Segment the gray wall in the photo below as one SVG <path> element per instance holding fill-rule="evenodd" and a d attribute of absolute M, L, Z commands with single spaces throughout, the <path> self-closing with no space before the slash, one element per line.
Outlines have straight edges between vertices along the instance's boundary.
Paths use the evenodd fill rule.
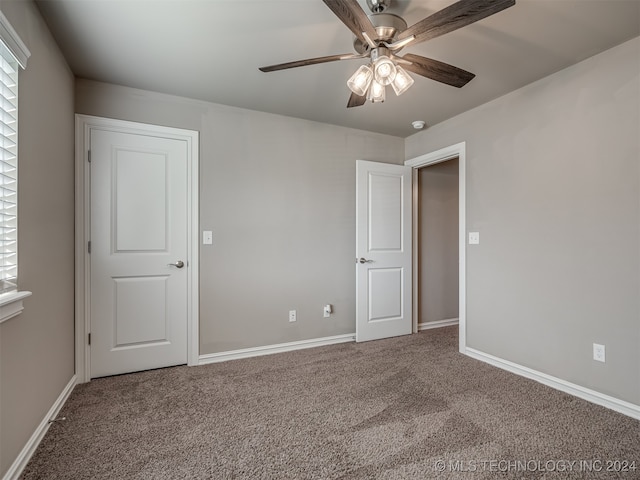
<path fill-rule="evenodd" d="M 458 242 L 459 221 L 458 204 L 458 158 L 422 168 L 418 170 L 418 183 L 419 187 L 418 202 L 419 254 L 419 267 L 418 280 L 419 284 L 418 323 L 426 323 L 458 318 L 459 247 Z"/>
<path fill-rule="evenodd" d="M 406 139 L 406 159 L 463 141 L 467 141 L 466 192 L 467 230 L 480 232 L 480 245 L 467 245 L 467 346 L 636 404 L 640 404 L 640 139 L 640 38 L 635 39 L 512 93 Z M 592 343 L 605 344 L 607 363 L 592 361 Z"/>
<path fill-rule="evenodd" d="M 0 2 L 0 8 L 32 53 L 27 69 L 19 75 L 19 289 L 32 291 L 33 295 L 24 301 L 25 309 L 22 314 L 0 325 L 0 477 L 4 474 L 74 374 L 74 182 L 73 77 L 34 4 L 28 0 Z"/>
<path fill-rule="evenodd" d="M 400 163 L 404 162 L 404 140 L 400 138 L 126 88 L 79 79 L 76 88 L 76 112 L 81 113 L 200 130 L 200 226 L 202 230 L 213 230 L 213 246 L 200 246 L 200 353 L 204 354 L 355 332 L 355 159 Z M 334 304 L 334 313 L 329 319 L 323 318 L 322 309 L 326 303 Z M 289 324 L 287 312 L 297 309 L 298 321 Z"/>

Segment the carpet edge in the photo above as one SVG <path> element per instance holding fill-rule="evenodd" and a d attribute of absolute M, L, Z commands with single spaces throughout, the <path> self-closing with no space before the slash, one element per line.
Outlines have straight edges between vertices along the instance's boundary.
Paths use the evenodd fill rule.
<path fill-rule="evenodd" d="M 60 411 L 68 399 L 76 385 L 77 376 L 74 374 L 46 414 L 16 458 L 3 477 L 3 480 L 15 480 L 20 476 L 42 440 L 51 425 L 50 420 L 54 419 Z"/>
<path fill-rule="evenodd" d="M 538 371 L 498 357 L 467 347 L 464 353 L 470 357 L 515 374 L 538 382 L 555 389 L 572 395 L 594 404 L 599 405 L 640 421 L 640 406 L 567 381 Z"/>
<path fill-rule="evenodd" d="M 293 351 L 297 350 L 351 342 L 355 341 L 355 333 L 346 334 L 298 341 L 234 350 L 223 352 L 200 355 L 198 365 L 203 365 L 233 360 Z"/>

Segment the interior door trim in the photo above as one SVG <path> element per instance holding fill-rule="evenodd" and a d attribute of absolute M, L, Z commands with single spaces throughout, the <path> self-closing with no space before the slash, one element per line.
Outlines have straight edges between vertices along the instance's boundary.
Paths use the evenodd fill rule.
<path fill-rule="evenodd" d="M 185 262 L 189 265 L 187 288 L 187 359 L 188 365 L 199 365 L 199 300 L 198 296 L 199 288 L 198 258 L 199 242 L 199 133 L 195 131 L 79 114 L 75 114 L 75 287 L 75 371 L 78 383 L 90 382 L 90 347 L 88 343 L 88 335 L 90 331 L 90 266 L 88 248 L 88 240 L 90 236 L 90 187 L 89 150 L 91 129 L 97 129 L 138 134 L 152 135 L 183 140 L 187 143 L 188 151 L 188 211 L 187 215 L 188 231 L 188 254 Z"/>
<path fill-rule="evenodd" d="M 418 266 L 419 254 L 417 238 L 418 190 L 417 169 L 456 158 L 459 158 L 459 182 L 458 186 L 459 196 L 459 324 L 459 351 L 464 354 L 467 350 L 466 341 L 466 200 L 466 142 L 461 142 L 421 156 L 405 161 L 404 165 L 413 167 L 413 216 L 414 232 L 412 257 L 413 261 L 413 317 L 414 321 L 413 332 L 418 332 L 418 304 L 419 298 L 417 273 L 419 270 Z"/>

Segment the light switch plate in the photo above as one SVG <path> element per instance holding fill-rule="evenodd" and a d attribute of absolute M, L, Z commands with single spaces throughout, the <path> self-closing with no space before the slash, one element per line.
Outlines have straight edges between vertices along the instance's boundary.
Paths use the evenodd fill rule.
<path fill-rule="evenodd" d="M 212 231 L 203 231 L 203 244 L 207 245 L 211 245 L 212 243 Z"/>
<path fill-rule="evenodd" d="M 479 232 L 469 232 L 469 238 L 468 243 L 471 244 L 479 244 L 480 242 L 479 236 Z"/>

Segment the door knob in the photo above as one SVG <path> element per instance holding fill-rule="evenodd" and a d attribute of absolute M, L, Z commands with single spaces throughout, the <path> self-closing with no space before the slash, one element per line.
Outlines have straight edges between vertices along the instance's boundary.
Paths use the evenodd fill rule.
<path fill-rule="evenodd" d="M 373 260 L 366 259 L 362 257 L 360 257 L 358 261 L 362 264 L 367 263 L 373 263 Z"/>
<path fill-rule="evenodd" d="M 184 266 L 184 262 L 181 260 L 179 260 L 175 263 L 169 263 L 168 266 L 174 266 L 178 268 L 183 268 Z"/>

